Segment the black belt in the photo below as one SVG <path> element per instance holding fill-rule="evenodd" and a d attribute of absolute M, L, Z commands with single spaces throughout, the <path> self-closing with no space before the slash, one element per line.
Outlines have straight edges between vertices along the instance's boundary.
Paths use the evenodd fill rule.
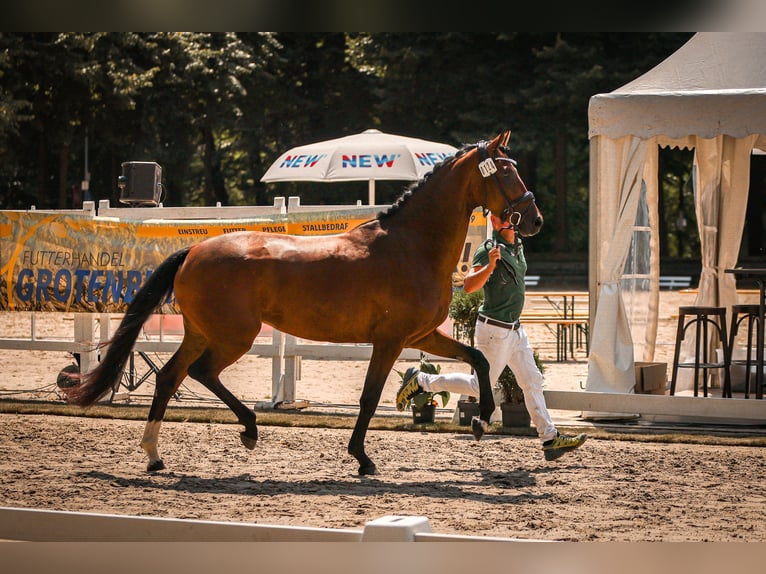
<path fill-rule="evenodd" d="M 514 323 L 509 323 L 500 321 L 481 315 L 478 315 L 478 320 L 487 324 L 512 330 L 518 330 L 520 326 L 520 320 L 517 319 Z"/>

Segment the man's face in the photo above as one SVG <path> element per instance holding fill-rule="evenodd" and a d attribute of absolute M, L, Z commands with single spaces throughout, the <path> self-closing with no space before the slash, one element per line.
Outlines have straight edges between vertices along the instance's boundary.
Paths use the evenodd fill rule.
<path fill-rule="evenodd" d="M 504 239 L 511 242 L 515 240 L 515 232 L 511 226 L 509 221 L 505 221 L 494 215 L 490 213 L 490 218 L 493 229 L 497 232 L 499 232 Z"/>
<path fill-rule="evenodd" d="M 503 229 L 508 229 L 511 227 L 509 222 L 501 219 L 491 213 L 490 217 L 492 226 L 495 231 L 499 231 Z"/>

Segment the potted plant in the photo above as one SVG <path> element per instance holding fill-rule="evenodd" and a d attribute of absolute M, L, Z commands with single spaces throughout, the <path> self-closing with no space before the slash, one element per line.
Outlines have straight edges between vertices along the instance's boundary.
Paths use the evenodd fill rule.
<path fill-rule="evenodd" d="M 531 423 L 531 418 L 526 408 L 523 391 L 519 386 L 514 374 L 507 365 L 496 382 L 496 388 L 499 392 L 501 399 L 502 426 L 507 427 L 528 427 Z M 545 368 L 536 351 L 533 354 L 535 363 L 542 374 Z"/>
<path fill-rule="evenodd" d="M 484 300 L 483 290 L 479 290 L 471 293 L 466 293 L 462 288 L 454 290 L 451 302 L 449 308 L 449 316 L 453 321 L 453 337 L 474 347 L 475 324 L 478 314 L 478 310 Z"/>
<path fill-rule="evenodd" d="M 480 416 L 479 404 L 477 401 L 476 397 L 469 396 L 464 400 L 458 400 L 457 406 L 458 410 L 458 424 L 462 426 L 469 426 L 473 418 Z"/>
<path fill-rule="evenodd" d="M 435 413 L 437 405 L 436 397 L 441 397 L 442 405 L 445 408 L 450 398 L 450 394 L 447 390 L 438 392 L 424 392 L 414 395 L 408 402 L 407 407 L 412 408 L 413 423 L 418 424 L 429 423 L 433 423 L 435 419 Z M 441 365 L 433 365 L 427 357 L 421 355 L 419 371 L 432 374 L 439 374 L 441 369 Z M 403 379 L 404 373 L 396 371 Z"/>

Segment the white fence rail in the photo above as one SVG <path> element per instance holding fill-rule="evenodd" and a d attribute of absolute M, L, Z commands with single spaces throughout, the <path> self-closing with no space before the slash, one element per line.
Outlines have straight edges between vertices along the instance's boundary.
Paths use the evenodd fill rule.
<path fill-rule="evenodd" d="M 363 529 L 339 529 L 273 525 L 134 516 L 4 507 L 0 507 L 0 540 L 44 542 L 275 542 L 420 542 L 453 541 L 538 542 L 537 540 L 440 534 L 432 532 L 428 518 L 421 516 L 401 516 L 389 515 L 367 522 Z"/>
<path fill-rule="evenodd" d="M 576 410 L 611 413 L 629 413 L 712 418 L 717 420 L 749 423 L 766 421 L 766 401 L 680 397 L 557 391 L 544 391 L 549 409 Z M 251 348 L 249 354 L 272 359 L 272 403 L 294 403 L 296 383 L 300 378 L 300 359 L 367 361 L 371 358 L 372 345 L 330 344 L 301 340 L 273 329 L 270 342 L 265 343 L 261 336 Z M 39 336 L 35 313 L 30 313 L 30 334 L 20 337 L 0 337 L 0 349 L 37 350 L 76 353 L 80 356 L 82 369 L 87 370 L 98 361 L 98 355 L 93 342 L 109 340 L 110 325 L 120 315 L 74 313 L 73 337 L 64 339 Z M 284 197 L 276 197 L 273 206 L 231 207 L 197 207 L 175 208 L 159 207 L 111 208 L 108 201 L 99 201 L 98 216 L 146 220 L 197 219 L 231 219 L 278 213 L 301 212 L 334 209 L 343 210 L 370 209 L 359 202 L 356 206 L 301 206 L 299 197 L 290 197 L 286 203 Z M 159 337 L 136 341 L 135 351 L 152 352 L 175 352 L 180 340 L 163 334 L 160 327 Z M 418 360 L 421 352 L 406 348 L 399 358 L 403 360 Z M 82 210 L 69 210 L 69 212 L 95 214 L 94 202 L 85 202 Z M 384 210 L 389 206 L 381 205 L 379 209 Z"/>
<path fill-rule="evenodd" d="M 372 345 L 328 344 L 301 340 L 274 330 L 270 343 L 256 342 L 247 353 L 272 359 L 272 402 L 295 402 L 295 387 L 300 375 L 300 358 L 338 360 L 370 360 Z M 369 210 L 370 206 L 364 206 L 359 202 L 353 206 L 302 206 L 299 197 L 275 197 L 273 206 L 228 206 L 204 207 L 112 207 L 107 199 L 98 203 L 98 216 L 147 221 L 156 220 L 234 219 L 277 214 L 335 210 Z M 89 371 L 98 361 L 97 342 L 109 340 L 111 333 L 111 325 L 121 315 L 107 314 L 74 313 L 72 338 L 40 336 L 37 327 L 37 317 L 41 313 L 28 313 L 30 329 L 28 335 L 13 337 L 0 337 L 0 349 L 49 351 L 78 354 L 82 371 Z M 160 333 L 158 337 L 139 340 L 135 346 L 135 352 L 175 352 L 181 339 Z M 55 210 L 50 213 L 81 213 L 96 215 L 95 202 L 84 202 L 82 210 Z M 420 359 L 420 352 L 406 348 L 399 358 L 411 360 Z M 388 209 L 389 205 L 379 205 L 381 211 Z"/>

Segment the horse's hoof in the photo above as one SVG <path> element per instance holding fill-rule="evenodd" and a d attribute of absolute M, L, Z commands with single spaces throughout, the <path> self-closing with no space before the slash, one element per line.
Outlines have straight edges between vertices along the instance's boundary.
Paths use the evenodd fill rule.
<path fill-rule="evenodd" d="M 377 475 L 377 468 L 374 463 L 370 462 L 370 463 L 364 465 L 360 465 L 359 470 L 359 475 Z"/>
<path fill-rule="evenodd" d="M 147 465 L 147 472 L 154 472 L 159 471 L 165 469 L 165 465 L 161 459 L 158 459 L 158 460 L 151 462 Z"/>
<path fill-rule="evenodd" d="M 484 433 L 488 430 L 488 426 L 487 422 L 483 420 L 476 416 L 473 416 L 471 423 L 471 427 L 472 433 L 474 437 L 477 441 L 480 440 Z"/>
<path fill-rule="evenodd" d="M 252 437 L 242 432 L 240 435 L 240 439 L 244 447 L 249 450 L 253 450 L 257 443 L 257 437 Z"/>

